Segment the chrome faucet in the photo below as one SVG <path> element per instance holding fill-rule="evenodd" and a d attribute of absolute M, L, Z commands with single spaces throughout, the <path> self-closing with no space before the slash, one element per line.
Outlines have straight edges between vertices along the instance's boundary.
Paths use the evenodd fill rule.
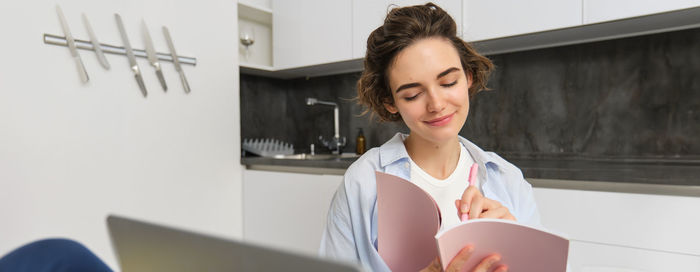
<path fill-rule="evenodd" d="M 306 104 L 310 106 L 318 104 L 319 105 L 325 105 L 334 107 L 334 134 L 333 138 L 329 140 L 324 140 L 323 136 L 319 136 L 319 141 L 326 147 L 331 150 L 333 154 L 341 154 L 342 147 L 346 146 L 346 138 L 344 137 L 341 138 L 339 132 L 339 108 L 337 103 L 325 101 L 321 101 L 315 98 L 306 98 Z"/>

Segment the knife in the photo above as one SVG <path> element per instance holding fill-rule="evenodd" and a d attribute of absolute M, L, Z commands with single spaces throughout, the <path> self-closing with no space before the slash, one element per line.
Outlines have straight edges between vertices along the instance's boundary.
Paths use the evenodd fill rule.
<path fill-rule="evenodd" d="M 153 42 L 152 40 L 147 26 L 145 20 L 142 20 L 142 23 L 144 39 L 146 45 L 146 49 L 147 57 L 150 63 L 150 65 L 154 67 L 156 71 L 156 74 L 164 91 L 167 91 L 167 87 L 162 71 L 161 66 L 158 60 L 157 54 L 154 48 Z"/>
<path fill-rule="evenodd" d="M 82 82 L 85 83 L 89 81 L 89 77 L 75 45 L 75 41 L 71 33 L 61 8 L 57 4 L 56 8 L 61 25 L 71 54 L 76 64 Z"/>
<path fill-rule="evenodd" d="M 96 53 L 98 60 L 103 67 L 108 70 L 110 69 L 110 66 L 106 58 L 98 40 L 92 28 L 86 15 L 84 13 L 81 15 L 88 33 L 88 35 L 93 46 L 93 48 Z"/>
<path fill-rule="evenodd" d="M 163 26 L 163 32 L 168 46 L 171 54 L 172 60 L 174 64 L 176 71 L 178 71 L 181 81 L 184 87 L 185 93 L 190 93 L 190 88 L 186 78 L 184 72 L 181 67 L 180 63 L 171 38 L 169 31 L 167 27 Z"/>
<path fill-rule="evenodd" d="M 129 63 L 134 74 L 136 80 L 144 97 L 147 97 L 147 92 L 140 70 L 133 53 L 133 50 L 130 45 L 123 23 L 121 18 L 119 14 L 115 14 L 115 16 L 121 37 L 124 43 L 124 47 L 128 58 Z"/>

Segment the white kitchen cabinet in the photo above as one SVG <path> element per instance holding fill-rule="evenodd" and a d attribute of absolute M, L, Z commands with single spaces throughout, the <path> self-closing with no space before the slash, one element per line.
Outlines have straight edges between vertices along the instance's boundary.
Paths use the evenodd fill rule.
<path fill-rule="evenodd" d="M 583 0 L 583 24 L 589 24 L 628 18 L 665 12 L 672 11 L 700 6 L 700 0 L 666 0 L 662 1 L 652 0 L 616 0 L 612 1 L 608 0 Z"/>
<path fill-rule="evenodd" d="M 700 271 L 700 246 L 697 242 L 700 218 L 693 216 L 700 205 L 700 198 L 690 197 L 557 189 L 535 187 L 534 191 L 544 227 L 570 237 L 569 264 L 573 272 L 599 272 L 620 271 L 629 272 Z M 243 170 L 243 236 L 246 241 L 309 255 L 316 255 L 331 199 L 342 180 L 341 175 L 320 175 L 251 170 Z"/>
<path fill-rule="evenodd" d="M 422 0 L 386 0 L 382 1 L 370 0 L 352 0 L 352 15 L 353 27 L 352 31 L 353 51 L 352 58 L 364 58 L 366 50 L 366 42 L 371 32 L 381 25 L 389 10 L 395 6 L 406 6 L 424 4 L 428 1 Z M 461 34 L 462 24 L 462 2 L 453 0 L 437 0 L 432 2 L 436 4 L 448 12 L 456 22 L 458 27 L 458 34 Z"/>
<path fill-rule="evenodd" d="M 544 31 L 582 25 L 582 8 L 581 0 L 533 0 L 529 1 L 511 0 L 490 1 L 484 0 L 463 0 L 463 8 L 464 38 L 468 41 L 478 41 Z"/>
<path fill-rule="evenodd" d="M 494 1 L 480 0 L 435 0 L 434 2 L 446 10 L 455 20 L 462 38 L 472 43 L 483 54 L 489 55 L 590 42 L 684 29 L 700 26 L 700 0 L 639 1 L 629 0 L 604 1 L 600 0 L 535 0 L 529 1 L 507 0 Z M 245 0 L 245 2 L 259 2 L 272 1 L 272 61 L 259 54 L 259 45 L 254 45 L 251 59 L 241 65 L 241 73 L 253 74 L 277 78 L 289 78 L 328 75 L 361 71 L 366 48 L 366 41 L 369 34 L 381 24 L 391 5 L 402 6 L 426 3 L 420 0 L 259 0 Z"/>
<path fill-rule="evenodd" d="M 285 69 L 343 61 L 350 60 L 352 56 L 352 32 L 351 1 L 343 0 L 274 0 L 272 4 L 273 16 L 273 65 L 275 69 Z"/>
<path fill-rule="evenodd" d="M 571 241 L 569 249 L 569 258 L 568 262 L 572 272 L 655 272 L 678 271 L 700 271 L 700 256 L 694 255 L 669 252 L 661 250 L 647 249 L 599 243 L 578 241 Z"/>
<path fill-rule="evenodd" d="M 243 234 L 244 240 L 262 245 L 310 255 L 317 255 L 322 232 L 325 227 L 327 211 L 332 197 L 342 180 L 342 175 L 325 175 L 305 174 L 251 170 L 244 170 L 243 177 Z"/>
<path fill-rule="evenodd" d="M 700 219 L 695 215 L 700 204 L 700 198 L 693 197 L 588 191 L 540 188 L 535 188 L 534 193 L 541 215 L 542 223 L 545 227 L 568 236 L 571 240 L 569 262 L 573 272 L 595 272 L 618 271 L 633 272 L 700 271 L 700 245 L 698 241 L 700 225 Z"/>
<path fill-rule="evenodd" d="M 238 3 L 244 5 L 258 7 L 259 9 L 263 9 L 267 10 L 271 9 L 271 0 L 238 0 Z"/>
<path fill-rule="evenodd" d="M 239 65 L 243 67 L 272 67 L 272 12 L 268 3 L 262 0 L 245 0 L 238 0 L 238 34 L 241 39 L 248 38 L 255 41 L 247 47 L 239 39 L 238 47 Z"/>

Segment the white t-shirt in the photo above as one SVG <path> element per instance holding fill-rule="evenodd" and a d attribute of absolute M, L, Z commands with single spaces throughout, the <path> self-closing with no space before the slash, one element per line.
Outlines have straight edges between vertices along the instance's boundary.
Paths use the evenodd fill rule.
<path fill-rule="evenodd" d="M 443 180 L 438 179 L 432 176 L 419 167 L 413 160 L 409 158 L 411 166 L 410 177 L 411 182 L 412 182 L 431 195 L 439 207 L 442 218 L 442 222 L 440 230 L 454 226 L 460 223 L 456 206 L 455 205 L 455 200 L 460 199 L 469 184 L 468 182 L 469 170 L 474 161 L 464 146 L 460 144 L 460 153 L 457 166 L 453 172 L 449 177 Z"/>

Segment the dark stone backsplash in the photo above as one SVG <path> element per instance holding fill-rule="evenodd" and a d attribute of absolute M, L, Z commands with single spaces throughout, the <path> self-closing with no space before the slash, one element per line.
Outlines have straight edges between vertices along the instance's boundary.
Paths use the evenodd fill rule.
<path fill-rule="evenodd" d="M 309 144 L 315 144 L 316 153 L 330 153 L 318 140 L 319 135 L 328 138 L 334 135 L 333 108 L 329 106 L 319 105 L 307 106 L 306 97 L 312 97 L 325 101 L 331 101 L 339 104 L 340 112 L 340 135 L 346 137 L 347 144 L 343 152 L 355 152 L 355 141 L 359 128 L 363 129 L 368 148 L 380 145 L 391 137 L 397 131 L 408 132 L 407 128 L 401 123 L 380 123 L 370 120 L 370 115 L 361 115 L 364 110 L 355 100 L 356 93 L 355 85 L 361 73 L 351 73 L 307 79 L 282 80 L 241 74 L 241 128 L 242 138 L 273 138 L 293 144 L 297 153 L 309 151 Z"/>
<path fill-rule="evenodd" d="M 700 40 L 700 28 L 680 31 L 576 45 L 489 56 L 497 66 L 488 85 L 492 90 L 479 93 L 473 100 L 467 122 L 460 134 L 487 150 L 494 151 L 506 157 L 558 157 L 596 159 L 698 160 L 700 155 Z M 297 152 L 308 152 L 308 144 L 315 143 L 317 152 L 327 153 L 317 140 L 318 136 L 331 137 L 333 133 L 333 112 L 331 106 L 306 106 L 305 97 L 338 102 L 340 106 L 340 133 L 349 139 L 344 152 L 353 152 L 358 128 L 363 128 L 369 147 L 379 146 L 397 131 L 409 132 L 405 125 L 398 123 L 379 123 L 359 114 L 364 110 L 353 100 L 356 95 L 355 85 L 360 73 L 350 73 L 307 79 L 280 80 L 241 74 L 241 113 L 243 138 L 274 138 L 293 143 Z"/>

